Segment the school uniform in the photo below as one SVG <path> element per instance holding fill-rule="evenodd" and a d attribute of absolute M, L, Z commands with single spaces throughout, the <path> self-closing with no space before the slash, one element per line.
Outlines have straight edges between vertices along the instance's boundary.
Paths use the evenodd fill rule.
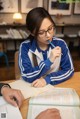
<path fill-rule="evenodd" d="M 74 71 L 74 69 L 72 61 L 69 50 L 66 43 L 65 42 L 65 41 L 59 38 L 55 37 L 54 36 L 51 42 L 54 46 L 54 47 L 49 44 L 49 46 L 47 50 L 43 51 L 39 48 L 35 39 L 31 40 L 29 40 L 29 39 L 21 43 L 19 51 L 19 66 L 21 71 L 21 75 L 24 80 L 31 83 L 35 80 L 41 78 L 39 77 L 44 77 L 45 81 L 46 79 L 47 84 L 51 84 L 54 85 L 62 82 L 68 79 L 73 75 Z M 58 57 L 56 58 L 54 62 L 51 62 L 49 58 L 51 57 L 51 50 L 55 47 L 57 46 L 61 47 L 61 50 L 62 54 Z M 37 66 L 34 66 L 34 63 L 33 56 L 35 56 L 37 61 Z"/>

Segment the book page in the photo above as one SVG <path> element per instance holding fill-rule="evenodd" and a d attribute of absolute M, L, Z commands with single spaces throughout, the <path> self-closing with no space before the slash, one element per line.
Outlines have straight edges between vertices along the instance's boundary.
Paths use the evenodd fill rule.
<path fill-rule="evenodd" d="M 49 84 L 44 87 L 40 88 L 36 88 L 31 86 L 31 83 L 29 83 L 23 80 L 24 79 L 20 79 L 15 81 L 11 83 L 8 84 L 14 89 L 22 90 L 21 91 L 25 99 L 32 97 L 38 96 L 37 95 L 47 91 L 54 88 L 53 86 Z"/>
<path fill-rule="evenodd" d="M 0 106 L 0 118 L 3 119 L 22 119 L 21 113 L 20 112 L 18 108 L 19 107 L 15 107 L 9 104 L 5 104 L 5 105 Z M 6 118 L 3 118 L 4 117 Z"/>
<path fill-rule="evenodd" d="M 42 105 L 59 105 L 57 106 L 62 105 L 66 106 L 65 105 L 69 106 L 67 105 L 75 106 L 73 105 L 78 106 L 80 105 L 80 101 L 78 96 L 75 90 L 70 88 L 55 88 L 52 90 L 50 90 L 42 94 L 35 97 L 31 98 L 29 104 L 33 104 L 37 105 L 35 104 Z"/>
<path fill-rule="evenodd" d="M 49 105 L 51 106 L 47 105 L 30 105 L 29 108 L 27 119 L 35 119 L 36 116 L 41 112 L 47 109 L 51 108 L 55 108 L 59 109 L 61 117 L 61 119 L 80 119 L 80 108 L 79 107 L 75 107 L 61 106 L 53 106 Z"/>
<path fill-rule="evenodd" d="M 0 98 L 0 106 L 3 105 L 7 103 L 1 95 Z"/>
<path fill-rule="evenodd" d="M 13 106 L 7 103 L 1 95 L 0 97 L 0 119 L 22 119 L 22 117 L 18 107 Z"/>

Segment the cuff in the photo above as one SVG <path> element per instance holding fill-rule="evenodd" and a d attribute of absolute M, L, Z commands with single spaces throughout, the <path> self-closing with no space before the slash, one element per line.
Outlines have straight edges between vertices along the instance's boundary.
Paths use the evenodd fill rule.
<path fill-rule="evenodd" d="M 48 75 L 45 79 L 48 85 L 49 83 L 50 85 L 51 80 L 50 82 L 50 77 Z"/>
<path fill-rule="evenodd" d="M 1 89 L 5 86 L 9 86 L 7 87 L 11 88 L 9 84 L 3 83 L 1 83 L 0 86 L 0 96 L 2 96 L 1 91 Z"/>
<path fill-rule="evenodd" d="M 46 66 L 50 67 L 53 63 L 49 60 L 49 57 L 45 62 Z"/>

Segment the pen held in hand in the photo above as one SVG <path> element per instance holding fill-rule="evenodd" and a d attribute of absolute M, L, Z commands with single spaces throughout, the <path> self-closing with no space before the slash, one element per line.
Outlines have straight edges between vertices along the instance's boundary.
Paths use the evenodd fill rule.
<path fill-rule="evenodd" d="M 55 47 L 49 39 L 48 41 L 49 45 L 50 43 L 52 47 L 55 48 Z M 62 52 L 61 55 L 63 55 Z"/>
<path fill-rule="evenodd" d="M 48 40 L 48 43 L 52 45 L 51 46 L 55 48 L 55 46 L 50 42 L 52 41 Z"/>

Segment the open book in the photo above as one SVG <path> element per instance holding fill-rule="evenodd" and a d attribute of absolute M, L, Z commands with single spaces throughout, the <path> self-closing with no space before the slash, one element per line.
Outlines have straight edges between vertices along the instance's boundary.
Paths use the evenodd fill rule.
<path fill-rule="evenodd" d="M 36 88 L 31 86 L 31 83 L 29 83 L 23 80 L 24 79 L 20 79 L 15 81 L 11 83 L 8 84 L 14 89 L 22 90 L 21 91 L 25 99 L 32 97 L 37 96 L 37 95 L 47 91 L 54 88 L 53 86 L 49 84 L 44 87 L 40 88 Z"/>
<path fill-rule="evenodd" d="M 61 119 L 80 119 L 80 110 L 79 105 L 80 107 L 80 101 L 78 96 L 74 89 L 68 88 L 54 88 L 54 89 L 47 92 L 39 95 L 30 99 L 29 104 L 28 116 L 27 119 L 35 119 L 36 116 L 41 112 L 47 109 L 52 108 L 56 108 L 60 110 Z"/>

